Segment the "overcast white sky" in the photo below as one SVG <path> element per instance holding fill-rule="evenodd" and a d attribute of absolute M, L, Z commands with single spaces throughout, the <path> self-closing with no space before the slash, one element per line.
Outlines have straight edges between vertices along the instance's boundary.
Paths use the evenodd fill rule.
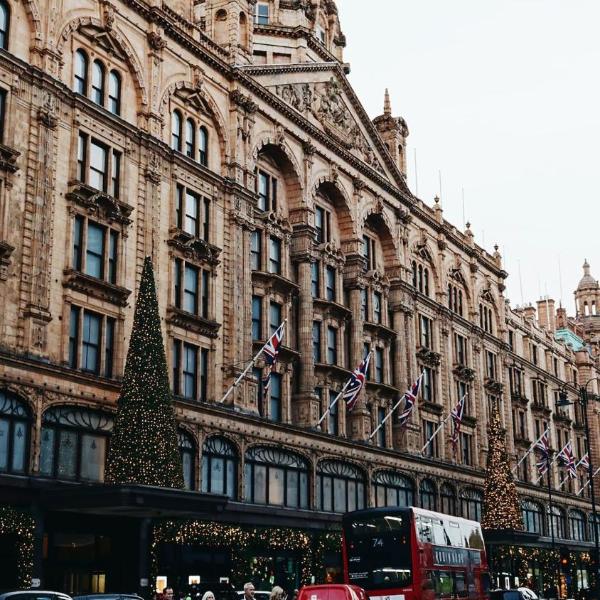
<path fill-rule="evenodd" d="M 464 187 L 466 220 L 471 222 L 476 241 L 490 252 L 498 242 L 509 274 L 507 296 L 513 305 L 534 301 L 547 292 L 557 300 L 561 298 L 559 268 L 562 273 L 562 299 L 570 314 L 574 313 L 573 292 L 581 276 L 584 258 L 589 259 L 594 277 L 600 278 L 600 203 L 599 192 L 600 172 L 600 0 L 337 0 L 342 28 L 348 40 L 344 59 L 351 64 L 350 80 L 371 117 L 382 113 L 384 89 L 389 88 L 394 116 L 403 115 L 411 132 L 408 141 L 408 184 L 415 193 L 415 148 L 417 156 L 418 196 L 429 204 L 439 191 L 439 170 L 442 178 L 442 200 L 446 219 L 463 228 L 462 191 Z M 519 280 L 520 265 L 523 295 Z"/>

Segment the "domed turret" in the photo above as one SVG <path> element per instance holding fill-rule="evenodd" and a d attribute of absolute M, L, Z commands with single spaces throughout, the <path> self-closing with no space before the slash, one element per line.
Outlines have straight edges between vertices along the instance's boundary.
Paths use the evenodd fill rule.
<path fill-rule="evenodd" d="M 406 177 L 406 139 L 409 133 L 406 121 L 401 117 L 393 117 L 390 98 L 388 90 L 386 88 L 384 98 L 384 110 L 383 114 L 375 118 L 373 122 L 392 157 L 402 174 Z"/>
<path fill-rule="evenodd" d="M 580 281 L 578 285 L 577 290 L 590 289 L 597 289 L 600 287 L 598 281 L 594 279 L 590 273 L 590 265 L 586 259 L 583 266 L 584 274 Z"/>
<path fill-rule="evenodd" d="M 588 317 L 595 317 L 599 315 L 598 308 L 600 304 L 600 285 L 596 279 L 590 274 L 590 265 L 586 259 L 583 266 L 584 274 L 579 283 L 575 295 L 577 311 L 577 317 L 584 320 Z"/>

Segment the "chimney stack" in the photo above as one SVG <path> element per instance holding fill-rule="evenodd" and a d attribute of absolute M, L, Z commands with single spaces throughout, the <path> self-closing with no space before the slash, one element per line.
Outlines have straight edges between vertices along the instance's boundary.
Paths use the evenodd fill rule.
<path fill-rule="evenodd" d="M 540 326 L 550 332 L 554 332 L 556 328 L 555 303 L 553 299 L 548 298 L 537 301 L 538 322 Z"/>

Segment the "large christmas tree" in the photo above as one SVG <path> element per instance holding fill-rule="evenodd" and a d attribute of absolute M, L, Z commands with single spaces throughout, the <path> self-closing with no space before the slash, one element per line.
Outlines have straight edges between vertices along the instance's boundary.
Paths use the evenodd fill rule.
<path fill-rule="evenodd" d="M 179 451 L 175 417 L 170 389 L 151 259 L 147 257 L 145 261 L 135 310 L 134 319 L 124 376 L 108 457 L 106 481 L 110 483 L 133 483 L 174 488 L 183 488 L 183 470 Z"/>
<path fill-rule="evenodd" d="M 493 408 L 493 412 L 488 429 L 488 455 L 484 496 L 482 527 L 488 530 L 523 530 L 523 524 L 521 508 L 506 449 L 506 436 L 501 424 L 498 408 L 496 403 Z"/>

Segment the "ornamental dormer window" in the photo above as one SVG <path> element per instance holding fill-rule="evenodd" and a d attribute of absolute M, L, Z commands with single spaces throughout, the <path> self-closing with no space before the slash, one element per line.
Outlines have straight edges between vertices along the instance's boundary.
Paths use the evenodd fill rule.
<path fill-rule="evenodd" d="M 90 56 L 84 49 L 80 48 L 75 51 L 73 62 L 73 88 L 76 93 L 88 97 L 96 104 L 105 108 L 110 112 L 116 115 L 121 115 L 122 76 L 119 70 L 110 67 L 104 58 L 96 58 L 90 61 Z"/>
<path fill-rule="evenodd" d="M 176 228 L 194 237 L 208 242 L 210 231 L 210 215 L 211 203 L 209 198 L 205 197 L 183 185 L 178 184 L 176 188 L 175 209 L 175 224 Z"/>

